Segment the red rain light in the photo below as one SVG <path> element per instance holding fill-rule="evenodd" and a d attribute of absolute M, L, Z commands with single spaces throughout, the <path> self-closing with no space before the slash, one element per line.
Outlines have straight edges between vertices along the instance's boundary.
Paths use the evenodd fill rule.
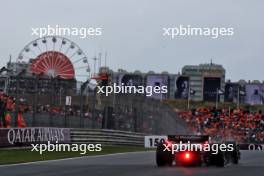
<path fill-rule="evenodd" d="M 188 153 L 185 153 L 184 158 L 185 156 L 185 159 L 189 160 L 191 157 L 190 153 L 186 152 Z"/>

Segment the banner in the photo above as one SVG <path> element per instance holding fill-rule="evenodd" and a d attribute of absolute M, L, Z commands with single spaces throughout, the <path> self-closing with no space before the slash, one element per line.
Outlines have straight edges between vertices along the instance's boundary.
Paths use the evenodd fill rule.
<path fill-rule="evenodd" d="M 220 78 L 216 77 L 205 77 L 204 80 L 204 94 L 203 92 L 204 101 L 216 101 L 216 95 L 217 89 L 220 90 L 221 80 Z"/>
<path fill-rule="evenodd" d="M 167 140 L 168 138 L 168 136 L 145 136 L 144 140 L 144 144 L 145 148 L 153 148 L 157 147 L 157 145 L 163 141 Z"/>
<path fill-rule="evenodd" d="M 147 77 L 146 86 L 149 86 L 153 87 L 157 86 L 161 87 L 163 86 L 167 86 L 168 89 L 168 79 L 169 79 L 168 75 L 148 75 Z M 157 93 L 153 92 L 152 96 L 149 96 L 156 99 L 160 99 L 167 98 L 168 95 L 166 94 L 161 93 Z"/>
<path fill-rule="evenodd" d="M 260 105 L 264 104 L 264 84 L 246 84 L 245 87 L 246 95 L 245 99 L 245 103 L 252 105 Z"/>
<path fill-rule="evenodd" d="M 186 99 L 188 98 L 189 82 L 189 77 L 185 76 L 179 76 L 177 80 L 176 79 L 176 84 L 175 99 Z"/>
<path fill-rule="evenodd" d="M 131 74 L 121 74 L 123 75 L 119 75 L 119 81 L 118 81 L 119 83 L 117 84 L 122 85 L 123 82 L 123 85 L 128 86 L 143 86 L 143 77 L 141 75 Z"/>
<path fill-rule="evenodd" d="M 72 102 L 72 97 L 70 96 L 66 96 L 65 106 L 66 105 L 67 106 L 71 106 Z"/>
<path fill-rule="evenodd" d="M 39 143 L 45 143 L 49 141 L 52 143 L 58 142 L 59 143 L 67 143 L 71 142 L 70 133 L 70 129 L 66 128 L 57 128 L 41 127 L 37 127 L 35 128 L 10 128 L 6 129 L 4 128 L 0 129 L 0 147 L 6 147 L 21 146 Z"/>
<path fill-rule="evenodd" d="M 262 150 L 263 152 L 264 148 L 264 144 L 256 144 L 250 143 L 252 144 L 238 144 L 240 150 L 254 150 L 252 151 L 257 150 Z"/>
<path fill-rule="evenodd" d="M 239 84 L 235 83 L 226 83 L 225 88 L 225 95 L 224 93 L 225 97 L 225 102 L 237 102 L 238 95 L 237 97 L 238 92 Z"/>

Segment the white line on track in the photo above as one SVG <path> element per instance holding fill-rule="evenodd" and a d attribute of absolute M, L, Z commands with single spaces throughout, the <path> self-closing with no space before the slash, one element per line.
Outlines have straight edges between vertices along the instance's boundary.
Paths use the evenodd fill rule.
<path fill-rule="evenodd" d="M 63 161 L 79 159 L 86 158 L 94 158 L 103 157 L 119 155 L 128 154 L 135 154 L 139 153 L 154 152 L 152 151 L 141 151 L 137 152 L 129 152 L 117 153 L 101 155 L 87 156 L 83 156 L 75 157 L 60 159 L 49 160 L 41 161 L 37 161 L 21 163 L 12 164 L 0 165 L 0 168 L 5 167 L 18 166 L 22 165 L 26 165 L 42 163 L 47 163 Z"/>

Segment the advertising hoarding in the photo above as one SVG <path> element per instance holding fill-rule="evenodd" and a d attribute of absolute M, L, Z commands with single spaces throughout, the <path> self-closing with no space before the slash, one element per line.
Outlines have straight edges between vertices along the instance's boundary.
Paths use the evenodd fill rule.
<path fill-rule="evenodd" d="M 246 84 L 245 87 L 246 96 L 245 97 L 245 103 L 253 105 L 260 105 L 264 104 L 264 84 Z"/>
<path fill-rule="evenodd" d="M 225 99 L 224 97 L 225 102 L 237 102 L 238 94 L 238 92 L 239 84 L 235 83 L 226 83 L 225 88 L 225 93 L 224 95 Z"/>
<path fill-rule="evenodd" d="M 19 146 L 41 143 L 45 143 L 48 141 L 52 142 L 50 143 L 55 143 L 56 141 L 59 143 L 68 143 L 71 141 L 70 134 L 70 129 L 68 128 L 59 128 L 39 127 L 36 127 L 32 128 L 13 128 L 3 129 L 5 128 L 0 129 L 0 147 Z"/>
<path fill-rule="evenodd" d="M 143 86 L 143 79 L 142 75 L 130 74 L 121 74 L 123 75 L 119 75 L 119 79 L 118 84 L 121 85 L 122 85 L 122 82 L 124 86 Z"/>
<path fill-rule="evenodd" d="M 168 75 L 148 75 L 146 78 L 146 86 L 150 86 L 152 87 L 159 86 L 157 87 L 167 86 L 167 90 L 169 85 L 168 86 L 169 79 Z M 167 98 L 168 95 L 163 93 L 158 93 L 152 92 L 152 95 L 150 97 L 157 99 L 160 99 Z"/>
<path fill-rule="evenodd" d="M 204 80 L 204 91 L 203 93 L 204 101 L 216 101 L 216 97 L 217 93 L 216 95 L 217 90 L 220 90 L 221 80 L 219 77 L 205 77 Z"/>
<path fill-rule="evenodd" d="M 177 78 L 175 85 L 176 83 L 175 98 L 178 99 L 186 99 L 188 98 L 189 82 L 189 77 L 185 76 L 179 76 L 178 79 Z"/>
<path fill-rule="evenodd" d="M 245 87 L 240 85 L 239 83 L 231 83 L 229 82 L 225 84 L 225 89 L 224 98 L 225 102 L 230 102 L 237 103 L 237 101 L 238 97 L 239 96 L 239 101 L 240 103 L 244 103 L 245 95 Z M 238 93 L 239 90 L 239 95 L 238 96 Z"/>

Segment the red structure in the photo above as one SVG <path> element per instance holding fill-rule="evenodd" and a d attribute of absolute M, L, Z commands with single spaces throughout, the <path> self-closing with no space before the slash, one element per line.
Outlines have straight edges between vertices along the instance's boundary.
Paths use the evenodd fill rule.
<path fill-rule="evenodd" d="M 48 51 L 39 55 L 33 62 L 30 67 L 30 71 L 33 73 L 38 74 L 44 74 L 52 77 L 56 77 L 58 76 L 63 79 L 71 79 L 75 77 L 75 73 L 73 64 L 72 63 L 68 57 L 62 53 L 57 51 Z"/>

